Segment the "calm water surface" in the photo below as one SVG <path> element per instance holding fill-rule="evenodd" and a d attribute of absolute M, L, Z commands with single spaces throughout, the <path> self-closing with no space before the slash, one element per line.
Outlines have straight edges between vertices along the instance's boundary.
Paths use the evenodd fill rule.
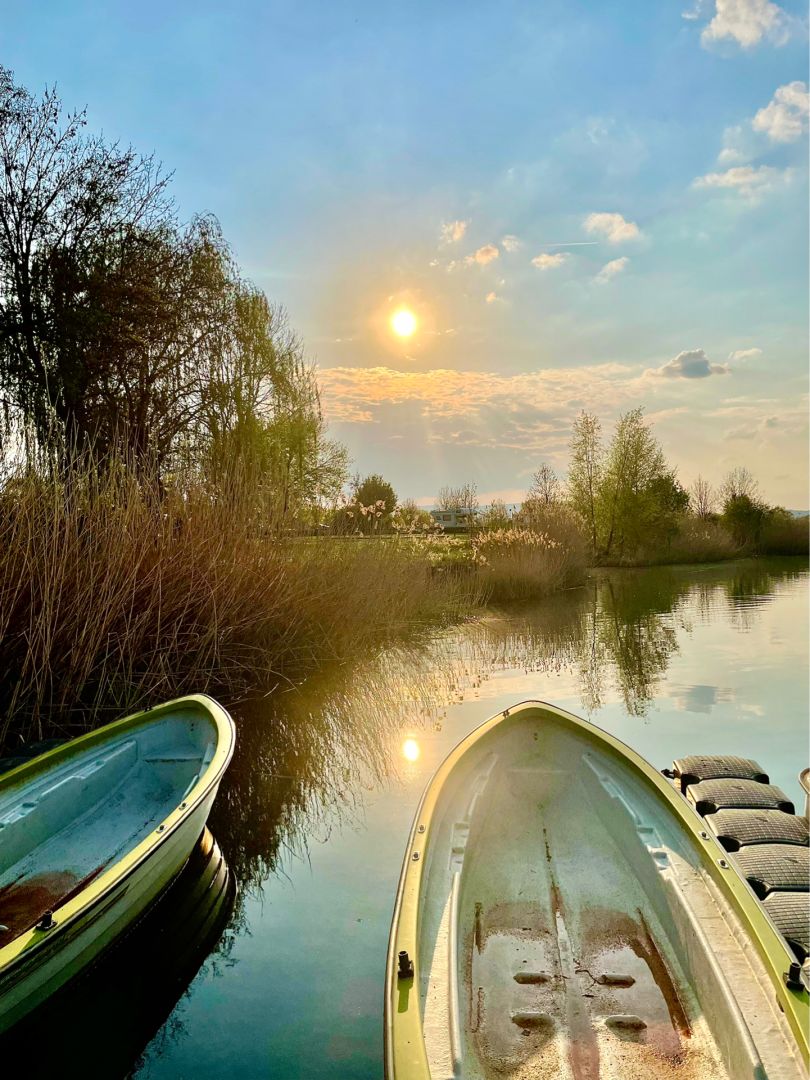
<path fill-rule="evenodd" d="M 689 752 L 732 752 L 755 758 L 798 803 L 797 772 L 808 762 L 808 574 L 801 561 L 785 560 L 694 568 L 611 572 L 536 608 L 502 613 L 421 644 L 391 650 L 373 662 L 333 670 L 241 717 L 239 750 L 209 822 L 241 889 L 222 938 L 134 1065 L 132 1075 L 145 1080 L 237 1077 L 376 1079 L 382 1076 L 382 1014 L 385 953 L 393 899 L 411 820 L 425 783 L 442 758 L 463 735 L 497 711 L 527 698 L 543 699 L 588 717 L 630 744 L 659 768 Z"/>

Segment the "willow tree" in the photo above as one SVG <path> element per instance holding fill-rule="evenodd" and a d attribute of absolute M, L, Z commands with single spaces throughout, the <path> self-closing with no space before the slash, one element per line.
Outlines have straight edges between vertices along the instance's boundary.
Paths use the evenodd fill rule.
<path fill-rule="evenodd" d="M 313 367 L 307 362 L 301 341 L 290 328 L 284 310 L 270 304 L 263 292 L 241 281 L 234 287 L 230 314 L 211 349 L 201 397 L 201 410 L 198 434 L 202 467 L 222 487 L 236 480 L 250 488 L 277 522 L 315 511 L 320 504 L 336 502 L 347 477 L 347 455 L 343 446 L 327 438 Z"/>

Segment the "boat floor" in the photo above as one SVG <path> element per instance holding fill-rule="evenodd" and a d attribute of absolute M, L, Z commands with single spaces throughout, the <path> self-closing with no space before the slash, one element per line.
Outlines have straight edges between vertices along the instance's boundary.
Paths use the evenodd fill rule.
<path fill-rule="evenodd" d="M 201 752 L 183 751 L 172 756 L 146 759 L 139 755 L 132 740 L 65 774 L 61 772 L 6 809 L 0 806 L 0 834 L 4 853 L 16 845 L 21 856 L 0 872 L 0 947 L 37 923 L 44 913 L 68 901 L 146 837 L 179 802 L 191 775 L 196 777 L 202 756 Z"/>
<path fill-rule="evenodd" d="M 459 821 L 461 843 L 451 848 L 463 861 L 458 919 L 459 983 L 462 1075 L 468 1080 L 493 1077 L 546 1078 L 679 1077 L 709 1080 L 726 1076 L 710 1033 L 645 886 L 649 885 L 617 844 L 607 816 L 590 804 L 588 785 L 580 770 L 537 767 L 495 767 L 475 808 L 468 814 L 469 838 L 464 840 L 464 823 Z M 424 1028 L 434 1078 L 454 1075 L 452 1048 L 439 1032 L 446 1027 L 446 992 L 428 985 L 425 1001 Z M 655 862 L 644 848 L 652 878 L 658 877 Z M 438 927 L 437 948 L 444 953 L 443 930 Z M 450 901 L 442 918 L 447 933 Z"/>

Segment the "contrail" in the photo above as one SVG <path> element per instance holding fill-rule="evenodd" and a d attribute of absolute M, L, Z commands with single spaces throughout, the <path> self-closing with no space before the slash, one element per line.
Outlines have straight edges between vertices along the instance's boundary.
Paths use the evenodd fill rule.
<path fill-rule="evenodd" d="M 539 247 L 558 247 L 581 246 L 592 246 L 597 245 L 602 242 L 592 241 L 590 242 L 564 242 L 540 244 Z"/>

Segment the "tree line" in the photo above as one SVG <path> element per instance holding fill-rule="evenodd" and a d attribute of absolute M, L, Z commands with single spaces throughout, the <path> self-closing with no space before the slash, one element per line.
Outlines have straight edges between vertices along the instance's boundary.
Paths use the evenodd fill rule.
<path fill-rule="evenodd" d="M 435 499 L 436 509 L 461 513 L 470 531 L 521 528 L 544 532 L 566 544 L 585 542 L 591 563 L 612 563 L 710 558 L 765 552 L 797 554 L 807 553 L 807 519 L 798 519 L 784 508 L 768 505 L 749 469 L 739 466 L 730 470 L 716 489 L 700 474 L 688 489 L 681 484 L 640 407 L 621 415 L 609 443 L 604 440 L 600 419 L 585 410 L 574 421 L 569 445 L 570 459 L 565 483 L 546 462 L 535 471 L 525 498 L 519 506 L 508 507 L 499 499 L 482 508 L 475 483 L 441 487 Z M 409 499 L 399 504 L 394 488 L 378 474 L 355 480 L 346 521 L 351 532 L 420 532 L 435 524 L 429 513 Z"/>

